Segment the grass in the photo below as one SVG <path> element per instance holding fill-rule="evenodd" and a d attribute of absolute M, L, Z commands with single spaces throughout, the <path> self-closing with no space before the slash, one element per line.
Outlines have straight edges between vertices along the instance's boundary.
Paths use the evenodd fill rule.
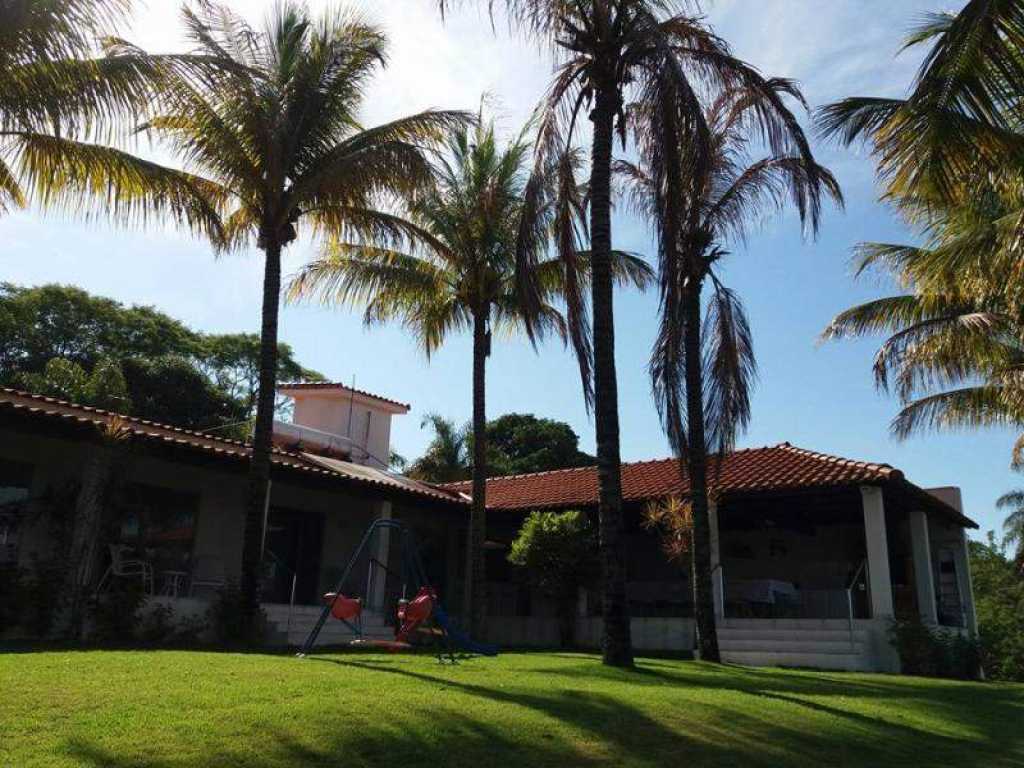
<path fill-rule="evenodd" d="M 446 667 L 427 655 L 325 654 L 303 660 L 277 655 L 186 652 L 48 651 L 0 655 L 0 766 L 103 766 L 107 768 L 182 768 L 186 766 L 421 766 L 425 767 L 530 765 L 727 766 L 1024 765 L 1024 685 L 966 683 L 890 676 L 716 666 L 689 661 L 642 659 L 635 671 L 606 669 L 592 655 L 563 653 L 507 654 L 494 659 L 474 658 Z"/>

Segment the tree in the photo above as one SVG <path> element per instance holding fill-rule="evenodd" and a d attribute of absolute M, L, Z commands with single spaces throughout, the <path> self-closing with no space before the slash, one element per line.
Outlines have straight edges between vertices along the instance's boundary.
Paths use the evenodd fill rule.
<path fill-rule="evenodd" d="M 93 579 L 93 568 L 97 560 L 100 532 L 106 520 L 104 513 L 110 502 L 110 492 L 129 434 L 120 420 L 116 419 L 98 429 L 95 445 L 85 460 L 72 520 L 70 538 L 61 586 L 55 596 L 57 603 L 54 614 L 54 624 L 51 631 L 58 637 L 78 641 L 82 640 L 86 591 Z"/>
<path fill-rule="evenodd" d="M 35 393 L 120 413 L 128 413 L 131 409 L 131 401 L 123 371 L 117 361 L 109 359 L 100 359 L 91 373 L 87 373 L 79 364 L 63 358 L 52 358 L 41 373 L 23 374 L 13 382 L 19 387 Z"/>
<path fill-rule="evenodd" d="M 568 424 L 551 419 L 537 417 L 531 414 L 510 413 L 488 422 L 486 430 L 488 450 L 488 464 L 490 476 L 532 473 L 574 467 L 594 466 L 595 457 L 578 450 L 579 438 Z"/>
<path fill-rule="evenodd" d="M 252 419 L 255 415 L 260 369 L 259 365 L 261 344 L 259 335 L 239 333 L 204 336 L 202 342 L 201 365 L 219 389 L 242 406 L 247 418 Z M 326 381 L 325 377 L 317 371 L 306 368 L 299 363 L 291 346 L 284 342 L 279 342 L 277 352 L 277 380 L 289 382 L 309 382 Z M 287 406 L 280 398 L 276 405 L 276 410 L 280 411 Z"/>
<path fill-rule="evenodd" d="M 933 16 L 909 37 L 907 46 L 932 45 L 906 99 L 850 98 L 825 108 L 819 118 L 822 132 L 847 144 L 865 140 L 873 150 L 886 200 L 895 205 L 923 242 L 916 246 L 888 243 L 862 243 L 856 250 L 857 274 L 876 267 L 888 272 L 906 293 L 873 300 L 840 313 L 822 335 L 832 339 L 887 333 L 874 362 L 875 383 L 884 390 L 893 385 L 903 405 L 891 428 L 900 439 L 927 429 L 1001 425 L 1024 426 L 1024 390 L 1021 386 L 1024 292 L 1019 277 L 1024 201 L 1020 190 L 1022 134 L 1016 111 L 1024 86 L 1024 65 L 1019 54 L 1024 37 L 1024 10 L 1018 2 L 994 3 L 973 0 L 958 13 Z M 1014 447 L 1014 464 L 1024 462 L 1024 435 Z"/>
<path fill-rule="evenodd" d="M 574 642 L 574 630 L 576 614 L 575 603 L 580 589 L 591 584 L 597 571 L 596 542 L 591 524 L 585 513 L 578 511 L 554 512 L 535 512 L 528 515 L 511 546 L 508 556 L 509 562 L 524 568 L 530 583 L 556 601 L 560 626 L 560 640 L 562 647 L 571 647 Z"/>
<path fill-rule="evenodd" d="M 987 678 L 999 680 L 1024 681 L 1024 578 L 995 540 L 991 531 L 986 542 L 970 541 L 970 560 L 982 652 L 982 663 Z"/>
<path fill-rule="evenodd" d="M 721 456 L 733 449 L 737 432 L 745 427 L 750 417 L 750 391 L 756 370 L 751 331 L 739 298 L 720 281 L 715 269 L 731 243 L 745 243 L 751 224 L 780 209 L 791 199 L 808 230 L 817 233 L 823 196 L 843 204 L 839 186 L 829 171 L 816 163 L 802 128 L 782 100 L 787 96 L 804 105 L 803 96 L 792 81 L 774 79 L 764 88 L 730 88 L 715 97 L 698 119 L 680 104 L 637 105 L 631 119 L 641 122 L 641 163 L 617 162 L 633 207 L 650 222 L 658 242 L 661 307 L 659 330 L 649 366 L 656 403 L 666 432 L 690 485 L 688 503 L 693 529 L 692 564 L 697 635 L 702 659 L 719 661 L 712 589 L 708 481 L 710 450 Z M 702 293 L 706 282 L 712 287 L 705 311 Z M 759 156 L 759 139 L 766 144 L 766 156 Z"/>
<path fill-rule="evenodd" d="M 216 430 L 218 434 L 242 439 L 249 437 L 258 376 L 259 338 L 256 334 L 203 334 L 152 307 L 124 305 L 71 286 L 49 285 L 26 287 L 0 283 L 0 384 L 196 430 Z M 106 361 L 122 372 L 127 389 L 124 400 L 104 399 L 102 405 L 88 389 L 87 381 Z M 288 344 L 279 343 L 279 377 L 295 381 L 323 380 L 321 374 L 301 366 Z M 63 374 L 54 369 L 47 375 L 48 366 L 63 367 Z"/>
<path fill-rule="evenodd" d="M 1017 489 L 1001 495 L 997 501 L 997 507 L 1004 510 L 1009 509 L 1010 511 L 1003 523 L 1003 546 L 1015 546 L 1015 563 L 1018 570 L 1024 575 L 1024 489 Z"/>
<path fill-rule="evenodd" d="M 435 435 L 423 456 L 413 462 L 408 471 L 410 477 L 432 483 L 446 483 L 464 480 L 470 477 L 472 472 L 471 452 L 467 449 L 471 432 L 471 424 L 459 426 L 453 421 L 448 420 L 437 414 L 428 414 L 422 421 L 421 426 L 431 426 Z"/>
<path fill-rule="evenodd" d="M 298 1 L 285 0 L 274 7 L 263 30 L 255 30 L 227 7 L 210 1 L 184 10 L 186 32 L 200 54 L 220 63 L 219 74 L 198 82 L 168 70 L 158 83 L 156 112 L 142 128 L 183 163 L 219 214 L 224 229 L 212 242 L 219 247 L 239 247 L 252 242 L 264 253 L 264 270 L 259 373 L 240 584 L 245 605 L 244 622 L 255 627 L 258 610 L 263 516 L 269 488 L 271 443 L 278 364 L 278 322 L 282 251 L 298 238 L 300 224 L 307 223 L 313 233 L 361 239 L 384 247 L 410 233 L 411 224 L 381 208 L 391 197 L 405 198 L 421 190 L 432 177 L 424 149 L 445 130 L 465 119 L 462 113 L 429 111 L 364 130 L 356 118 L 370 77 L 385 62 L 386 41 L 382 32 L 355 14 L 331 7 L 314 19 Z"/>
<path fill-rule="evenodd" d="M 4 2 L 0 41 L 0 214 L 33 201 L 45 207 L 63 208 L 81 216 L 97 213 L 119 223 L 145 222 L 153 215 L 167 216 L 194 231 L 219 237 L 220 221 L 203 185 L 187 174 L 164 168 L 105 144 L 133 135 L 137 118 L 153 100 L 155 82 L 172 74 L 184 82 L 198 82 L 217 73 L 217 64 L 203 55 L 149 55 L 120 43 L 116 29 L 128 20 L 131 0 L 63 0 L 59 2 Z M 104 56 L 97 49 L 97 42 L 104 41 Z"/>
<path fill-rule="evenodd" d="M 523 224 L 530 144 L 522 133 L 501 149 L 493 125 L 480 120 L 472 130 L 458 129 L 448 138 L 447 155 L 439 161 L 436 187 L 414 203 L 410 212 L 423 234 L 408 252 L 336 242 L 324 256 L 301 270 L 290 286 L 290 295 L 299 298 L 315 295 L 330 303 L 364 305 L 367 326 L 396 319 L 415 336 L 428 358 L 453 332 L 470 331 L 473 337 L 472 496 L 465 603 L 470 613 L 470 631 L 482 636 L 486 609 L 485 566 L 487 448 L 486 419 L 486 361 L 491 352 L 492 328 L 503 334 L 528 326 L 538 331 L 564 332 L 562 317 L 552 304 L 564 284 L 567 267 L 559 260 L 534 253 L 526 262 L 532 276 L 522 276 L 516 250 L 519 231 Z M 533 247 L 546 253 L 549 234 L 559 223 L 558 210 L 551 208 L 530 223 L 542 231 L 533 241 Z M 630 256 L 621 257 L 622 275 L 644 281 L 644 265 Z M 444 458 L 451 460 L 460 435 L 445 425 Z M 523 284 L 538 285 L 541 300 L 535 307 L 523 297 Z M 585 268 L 583 260 L 573 267 L 573 280 L 586 279 L 576 271 Z M 440 419 L 432 420 L 436 430 L 444 424 Z M 557 171 L 550 172 L 549 183 L 558 178 Z"/>
<path fill-rule="evenodd" d="M 588 114 L 592 127 L 587 205 L 592 266 L 590 325 L 579 285 L 567 285 L 567 318 L 588 405 L 594 403 L 599 485 L 599 533 L 602 556 L 604 621 L 603 662 L 624 667 L 633 664 L 625 587 L 625 552 L 622 537 L 622 505 L 617 386 L 614 353 L 611 190 L 613 140 L 617 131 L 623 146 L 631 135 L 647 136 L 658 151 L 675 151 L 676 138 L 662 135 L 660 144 L 651 125 L 626 120 L 627 106 L 637 103 L 646 106 L 635 115 L 656 117 L 656 107 L 676 109 L 680 119 L 691 125 L 701 121 L 700 93 L 743 87 L 768 111 L 776 102 L 776 90 L 752 68 L 732 56 L 725 42 L 711 32 L 700 18 L 681 14 L 680 7 L 696 5 L 672 0 L 591 0 L 567 3 L 561 0 L 505 0 L 503 5 L 511 22 L 558 56 L 557 71 L 542 104 L 534 175 L 542 174 L 551 157 L 572 146 L 583 114 Z M 528 205 L 535 210 L 543 208 L 544 186 L 538 183 L 531 186 Z M 573 243 L 565 242 L 559 252 L 570 262 L 580 255 Z M 521 239 L 521 258 L 528 258 L 531 233 L 528 229 Z M 437 0 L 442 11 L 459 4 L 457 0 Z"/>

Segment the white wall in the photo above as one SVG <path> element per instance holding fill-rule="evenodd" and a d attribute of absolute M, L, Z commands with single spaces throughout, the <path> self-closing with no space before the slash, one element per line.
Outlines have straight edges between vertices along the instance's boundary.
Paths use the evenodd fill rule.
<path fill-rule="evenodd" d="M 308 393 L 298 392 L 291 395 L 294 399 L 293 423 L 348 438 L 357 446 L 365 450 L 365 455 L 353 455 L 354 461 L 385 469 L 389 462 L 391 412 L 383 407 L 376 407 L 370 402 L 357 397 L 353 399 L 333 393 L 314 390 Z"/>

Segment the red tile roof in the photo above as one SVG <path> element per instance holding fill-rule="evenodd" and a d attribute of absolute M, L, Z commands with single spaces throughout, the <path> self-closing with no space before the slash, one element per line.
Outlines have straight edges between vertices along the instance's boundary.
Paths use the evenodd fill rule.
<path fill-rule="evenodd" d="M 411 409 L 411 405 L 362 390 L 356 389 L 342 383 L 334 382 L 299 382 L 297 383 L 282 383 L 277 386 L 278 391 L 282 393 L 286 390 L 340 390 L 346 392 L 353 392 L 358 395 L 409 410 Z"/>
<path fill-rule="evenodd" d="M 721 495 L 875 485 L 899 484 L 916 494 L 928 493 L 906 481 L 901 471 L 888 465 L 852 460 L 811 451 L 783 443 L 776 446 L 739 450 L 727 455 L 721 468 L 709 470 L 709 487 Z M 598 500 L 598 479 L 596 466 L 492 478 L 487 481 L 487 505 L 489 509 L 510 510 L 560 509 L 595 506 Z M 669 459 L 623 463 L 621 472 L 624 501 L 639 502 L 672 496 L 685 497 L 689 492 L 689 483 L 677 460 Z M 929 503 L 933 502 L 973 527 L 977 526 L 945 503 L 928 496 Z M 471 493 L 471 482 L 461 482 L 444 486 L 463 493 Z"/>
<path fill-rule="evenodd" d="M 0 388 L 0 414 L 7 412 L 53 423 L 102 426 L 119 419 L 128 430 L 133 438 L 198 451 L 213 456 L 240 461 L 248 461 L 252 448 L 246 443 L 119 414 L 7 388 Z M 276 466 L 310 475 L 331 478 L 346 484 L 368 487 L 456 504 L 465 505 L 465 500 L 453 491 L 403 478 L 402 481 L 372 477 L 354 477 L 350 474 L 327 469 L 323 464 L 309 459 L 301 453 L 274 447 L 272 451 L 272 463 Z"/>

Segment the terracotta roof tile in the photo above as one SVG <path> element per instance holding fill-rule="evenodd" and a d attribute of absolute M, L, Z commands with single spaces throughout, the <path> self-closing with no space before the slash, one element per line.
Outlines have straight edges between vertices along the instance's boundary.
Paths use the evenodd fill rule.
<path fill-rule="evenodd" d="M 774 446 L 740 450 L 726 456 L 722 467 L 709 470 L 709 484 L 713 492 L 732 494 L 900 483 L 922 494 L 927 492 L 907 482 L 901 471 L 888 465 L 853 460 L 811 451 L 784 443 Z M 598 499 L 598 482 L 596 466 L 492 478 L 487 481 L 487 507 L 496 510 L 527 510 L 595 506 Z M 622 487 L 624 501 L 639 502 L 670 496 L 686 496 L 689 492 L 689 484 L 676 459 L 663 459 L 622 464 Z M 445 486 L 463 493 L 472 491 L 469 481 Z M 958 518 L 967 519 L 948 506 Z"/>
<path fill-rule="evenodd" d="M 300 382 L 296 383 L 279 383 L 277 388 L 280 393 L 286 390 L 330 390 L 334 389 L 343 390 L 347 392 L 353 392 L 364 397 L 376 400 L 406 409 L 410 410 L 412 405 L 392 399 L 384 397 L 367 391 L 356 389 L 342 383 L 336 382 Z"/>
<path fill-rule="evenodd" d="M 172 444 L 218 456 L 247 461 L 251 452 L 250 446 L 242 442 L 141 419 L 12 389 L 0 388 L 0 412 L 5 410 L 23 414 L 42 420 L 102 426 L 118 418 L 131 432 L 133 437 L 168 444 Z M 349 474 L 333 471 L 299 453 L 274 447 L 272 451 L 272 463 L 277 466 L 310 474 L 333 478 L 345 483 L 389 489 L 399 493 L 464 505 L 466 501 L 453 491 L 424 483 L 391 481 L 354 477 Z"/>

